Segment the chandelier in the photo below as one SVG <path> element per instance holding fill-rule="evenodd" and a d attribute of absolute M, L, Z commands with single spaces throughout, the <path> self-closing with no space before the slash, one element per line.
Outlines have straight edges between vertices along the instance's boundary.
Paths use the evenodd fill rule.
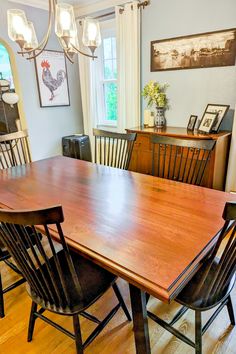
<path fill-rule="evenodd" d="M 11 40 L 15 41 L 19 46 L 21 50 L 17 52 L 23 56 L 27 54 L 27 59 L 30 60 L 35 58 L 40 55 L 47 45 L 51 32 L 53 24 L 54 22 L 55 32 L 60 44 L 68 60 L 73 63 L 73 58 L 76 53 L 78 53 L 88 57 L 95 58 L 94 52 L 101 43 L 101 36 L 99 23 L 97 20 L 90 17 L 85 18 L 83 22 L 83 29 L 82 42 L 84 46 L 89 48 L 92 54 L 87 54 L 79 49 L 79 45 L 77 29 L 73 7 L 72 5 L 64 3 L 57 3 L 57 0 L 49 0 L 49 9 L 48 26 L 47 31 L 42 41 L 39 44 L 36 34 L 33 23 L 28 20 L 24 11 L 17 9 L 11 9 L 7 11 L 8 23 L 8 34 Z"/>

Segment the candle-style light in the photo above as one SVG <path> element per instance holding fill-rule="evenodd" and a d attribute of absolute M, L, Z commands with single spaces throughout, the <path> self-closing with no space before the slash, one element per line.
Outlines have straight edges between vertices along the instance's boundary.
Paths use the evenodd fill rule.
<path fill-rule="evenodd" d="M 48 42 L 54 20 L 55 32 L 66 56 L 72 63 L 75 52 L 92 58 L 96 58 L 94 54 L 95 50 L 101 43 L 101 38 L 99 22 L 91 18 L 86 18 L 84 22 L 83 34 L 82 41 L 85 47 L 90 48 L 92 54 L 90 55 L 80 50 L 78 40 L 78 36 L 76 22 L 73 7 L 72 5 L 65 3 L 59 3 L 55 0 L 49 0 L 49 10 L 48 29 L 43 39 L 39 44 L 38 42 L 33 23 L 27 20 L 25 12 L 21 10 L 15 9 L 8 10 L 8 36 L 20 46 L 20 50 L 18 53 L 23 55 L 28 54 L 29 55 L 27 59 L 32 59 L 40 55 L 45 48 Z"/>

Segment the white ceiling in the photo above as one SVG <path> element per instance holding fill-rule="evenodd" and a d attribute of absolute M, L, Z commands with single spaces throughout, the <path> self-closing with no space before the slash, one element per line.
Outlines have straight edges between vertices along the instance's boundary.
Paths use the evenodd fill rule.
<path fill-rule="evenodd" d="M 48 0 L 32 0 L 28 1 L 24 0 L 8 0 L 11 2 L 21 3 L 22 4 L 34 7 L 47 8 L 48 6 Z M 101 3 L 104 1 L 100 0 L 63 0 L 64 3 L 65 2 L 70 3 L 76 6 L 81 7 L 89 6 L 93 4 Z M 62 1 L 58 1 L 61 2 L 63 2 Z M 111 2 L 112 4 L 112 1 Z"/>
<path fill-rule="evenodd" d="M 59 2 L 68 2 L 74 5 L 75 9 L 75 14 L 78 18 L 79 17 L 95 13 L 97 12 L 106 10 L 112 8 L 117 5 L 120 5 L 127 2 L 127 0 L 62 0 Z M 7 1 L 23 4 L 25 5 L 48 10 L 48 0 L 29 0 L 31 1 L 25 0 L 9 0 Z"/>

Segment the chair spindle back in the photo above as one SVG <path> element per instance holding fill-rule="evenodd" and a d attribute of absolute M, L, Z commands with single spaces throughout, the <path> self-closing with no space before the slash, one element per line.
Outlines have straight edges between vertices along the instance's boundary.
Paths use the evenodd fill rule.
<path fill-rule="evenodd" d="M 57 308 L 66 308 L 71 306 L 68 289 L 73 281 L 79 299 L 81 295 L 81 289 L 67 245 L 62 231 L 61 224 L 64 219 L 61 205 L 47 209 L 32 211 L 16 211 L 0 210 L 0 220 L 1 224 L 0 233 L 0 238 L 6 247 L 30 286 L 30 291 L 43 302 Z M 48 225 L 55 224 L 62 248 L 59 253 L 56 249 Z M 40 230 L 45 234 L 42 239 L 36 230 L 35 225 L 41 226 Z M 63 252 L 63 258 L 59 257 L 58 254 Z M 25 227 L 31 225 L 31 233 L 29 234 L 30 228 Z M 70 282 L 67 281 L 70 277 Z"/>
<path fill-rule="evenodd" d="M 136 133 L 123 134 L 94 129 L 93 133 L 95 137 L 95 163 L 97 163 L 112 167 L 116 167 L 118 168 L 127 170 L 130 162 L 134 144 L 134 142 L 136 139 Z"/>
<path fill-rule="evenodd" d="M 31 158 L 29 149 L 28 140 L 28 136 L 27 129 L 23 131 L 19 131 L 14 133 L 6 134 L 0 136 L 0 169 L 8 168 L 14 166 L 22 165 L 31 162 Z"/>
<path fill-rule="evenodd" d="M 236 271 L 236 202 L 226 202 L 223 214 L 223 218 L 225 221 L 223 228 L 220 232 L 216 243 L 205 261 L 207 266 L 205 268 L 203 276 L 196 292 L 196 296 L 201 289 L 204 285 L 206 279 L 209 273 L 214 268 L 210 281 L 208 276 L 208 281 L 205 293 L 203 297 L 203 300 L 206 304 L 208 299 L 211 294 L 216 294 L 221 293 L 229 284 Z M 229 233 L 229 237 L 225 245 L 223 245 L 223 240 Z M 219 249 L 222 252 L 219 256 Z M 216 259 L 217 261 L 217 267 L 216 264 Z"/>
<path fill-rule="evenodd" d="M 181 182 L 198 185 L 202 185 L 205 172 L 215 145 L 215 140 L 185 140 L 176 138 L 161 136 L 151 136 L 151 141 L 153 145 L 152 170 L 152 175 Z"/>

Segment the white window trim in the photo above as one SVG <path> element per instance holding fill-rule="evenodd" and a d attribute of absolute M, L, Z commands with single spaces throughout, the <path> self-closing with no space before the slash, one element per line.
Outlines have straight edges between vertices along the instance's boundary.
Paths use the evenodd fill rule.
<path fill-rule="evenodd" d="M 117 84 L 117 79 L 113 79 L 107 80 L 102 79 L 101 82 L 102 87 L 103 85 L 103 95 L 102 93 L 103 100 L 102 98 L 103 104 L 102 102 L 103 107 L 101 107 L 99 120 L 97 126 L 99 128 L 104 128 L 108 127 L 115 131 L 117 129 L 118 125 L 118 117 L 116 122 L 108 120 L 101 118 L 103 116 L 104 118 L 106 109 L 105 104 L 104 93 L 105 95 L 104 88 L 104 84 L 110 82 L 116 82 Z M 113 20 L 108 20 L 101 23 L 101 30 L 102 40 L 113 36 L 116 37 L 116 30 L 115 28 L 116 24 L 115 19 L 111 19 Z M 104 58 L 103 55 L 103 50 L 101 50 L 100 53 L 100 58 L 101 56 L 100 63 L 100 68 L 103 69 Z M 103 73 L 102 76 L 103 78 Z"/>

